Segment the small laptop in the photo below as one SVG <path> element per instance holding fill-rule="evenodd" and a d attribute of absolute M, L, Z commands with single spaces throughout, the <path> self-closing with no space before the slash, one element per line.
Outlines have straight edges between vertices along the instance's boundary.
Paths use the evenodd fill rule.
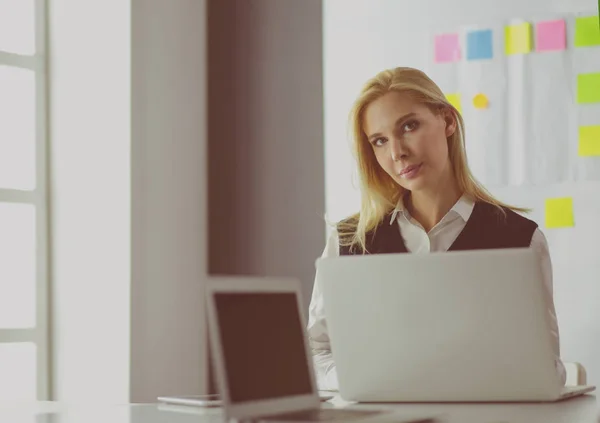
<path fill-rule="evenodd" d="M 214 367 L 220 394 L 223 401 L 223 411 L 225 419 L 257 421 L 302 422 L 326 421 L 397 422 L 434 422 L 429 418 L 414 417 L 403 419 L 397 413 L 378 410 L 363 410 L 335 408 L 330 404 L 321 405 L 316 387 L 311 357 L 305 332 L 305 318 L 301 298 L 301 285 L 296 279 L 240 277 L 210 277 L 206 288 L 210 342 L 214 359 Z"/>
<path fill-rule="evenodd" d="M 488 402 L 555 401 L 593 391 L 593 386 L 564 387 L 560 384 L 554 358 L 541 270 L 535 253 L 530 249 L 505 249 L 418 254 L 392 254 L 336 257 L 317 259 L 317 269 L 323 288 L 325 308 L 332 351 L 336 366 L 341 397 L 349 401 L 370 402 Z"/>

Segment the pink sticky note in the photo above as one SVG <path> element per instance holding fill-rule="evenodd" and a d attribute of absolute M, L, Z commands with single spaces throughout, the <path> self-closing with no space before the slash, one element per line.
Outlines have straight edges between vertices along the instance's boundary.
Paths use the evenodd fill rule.
<path fill-rule="evenodd" d="M 450 62 L 454 62 L 460 60 L 460 47 L 459 38 L 458 34 L 443 34 L 435 36 L 435 62 L 439 63 Z"/>
<path fill-rule="evenodd" d="M 536 29 L 536 51 L 547 51 L 564 50 L 566 47 L 566 26 L 564 20 L 556 20 L 552 21 L 538 22 Z"/>

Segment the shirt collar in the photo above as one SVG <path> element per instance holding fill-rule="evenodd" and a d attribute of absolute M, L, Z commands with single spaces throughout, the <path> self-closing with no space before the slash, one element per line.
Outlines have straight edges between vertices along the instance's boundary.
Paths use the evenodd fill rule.
<path fill-rule="evenodd" d="M 466 222 L 469 218 L 473 210 L 474 206 L 474 202 L 471 198 L 464 194 L 460 198 L 455 204 L 449 211 L 448 213 L 453 212 L 457 214 Z M 399 213 L 404 214 L 406 218 L 410 217 L 405 207 L 404 202 L 404 197 L 405 196 L 401 197 L 392 213 L 391 218 L 389 224 L 391 225 L 396 219 Z"/>

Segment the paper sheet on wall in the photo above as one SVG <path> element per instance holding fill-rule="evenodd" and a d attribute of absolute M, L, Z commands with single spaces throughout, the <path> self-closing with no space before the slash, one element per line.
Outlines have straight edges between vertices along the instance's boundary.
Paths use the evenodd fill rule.
<path fill-rule="evenodd" d="M 564 182 L 572 179 L 572 165 L 573 159 L 570 154 L 570 146 L 575 144 L 570 134 L 570 121 L 569 117 L 572 113 L 572 91 L 571 74 L 566 52 L 556 48 L 530 54 L 518 65 L 513 62 L 511 67 L 521 66 L 518 72 L 522 77 L 521 92 L 513 91 L 511 106 L 517 108 L 520 103 L 523 107 L 523 118 L 520 129 L 512 128 L 518 132 L 524 160 L 521 165 L 524 171 L 522 180 L 514 180 L 513 183 L 539 185 L 543 184 Z M 560 34 L 551 34 L 556 38 L 565 36 L 560 25 L 556 25 L 554 20 L 536 20 L 536 29 L 549 27 Z M 548 44 L 552 45 L 552 40 L 548 40 Z M 517 72 L 513 67 L 510 71 Z M 551 35 L 546 33 L 547 39 Z"/>
<path fill-rule="evenodd" d="M 574 47 L 572 53 L 572 69 L 573 79 L 572 90 L 574 94 L 574 123 L 571 134 L 575 141 L 572 154 L 576 158 L 574 162 L 575 181 L 583 181 L 600 180 L 600 156 L 592 154 L 600 141 L 596 139 L 597 132 L 590 128 L 600 125 L 600 102 L 597 91 L 589 92 L 588 90 L 600 90 L 600 28 L 596 14 L 587 13 L 576 16 L 570 34 L 573 40 Z"/>
<path fill-rule="evenodd" d="M 460 98 L 462 114 L 466 125 L 466 147 L 469 163 L 475 176 L 484 184 L 499 185 L 538 185 L 587 180 L 600 180 L 600 155 L 596 154 L 600 141 L 595 141 L 595 133 L 585 132 L 582 142 L 579 128 L 600 125 L 600 29 L 590 24 L 589 14 L 511 20 L 489 25 L 475 25 L 458 28 L 445 28 L 444 34 L 458 33 L 461 55 L 458 60 L 441 64 L 432 59 L 427 71 L 450 98 Z"/>
<path fill-rule="evenodd" d="M 464 98 L 463 113 L 466 129 L 466 134 L 465 144 L 470 167 L 475 177 L 483 183 L 493 185 L 504 184 L 508 181 L 504 165 L 507 152 L 505 125 L 501 124 L 506 120 L 505 92 L 507 87 L 504 73 L 505 59 L 503 52 L 501 27 L 477 26 L 468 26 L 462 28 L 463 37 L 467 40 L 467 54 L 472 60 L 462 61 L 459 66 L 459 85 L 461 94 Z M 485 30 L 491 33 L 483 50 L 488 51 L 488 55 L 470 54 L 470 51 L 482 49 L 481 45 L 468 43 L 476 34 L 483 34 Z"/>
<path fill-rule="evenodd" d="M 502 52 L 503 45 L 498 31 L 502 27 L 478 26 L 469 26 L 458 29 L 462 55 L 461 60 L 451 63 L 438 64 L 432 57 L 432 65 L 426 71 L 445 93 L 449 102 L 454 105 L 460 102 L 460 112 L 466 124 L 465 145 L 469 165 L 475 177 L 485 184 L 502 184 L 506 182 L 506 174 L 502 166 L 505 161 L 505 129 L 503 125 L 505 109 L 503 93 L 506 88 L 503 71 L 504 59 Z M 450 28 L 446 33 L 451 33 Z"/>

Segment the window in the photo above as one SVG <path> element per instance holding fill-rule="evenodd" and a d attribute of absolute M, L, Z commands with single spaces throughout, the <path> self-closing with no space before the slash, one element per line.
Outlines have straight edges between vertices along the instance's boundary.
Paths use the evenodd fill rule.
<path fill-rule="evenodd" d="M 48 299 L 47 244 L 48 220 L 46 155 L 46 40 L 45 17 L 46 0 L 0 0 L 0 400 L 43 400 L 49 398 L 48 333 Z"/>

